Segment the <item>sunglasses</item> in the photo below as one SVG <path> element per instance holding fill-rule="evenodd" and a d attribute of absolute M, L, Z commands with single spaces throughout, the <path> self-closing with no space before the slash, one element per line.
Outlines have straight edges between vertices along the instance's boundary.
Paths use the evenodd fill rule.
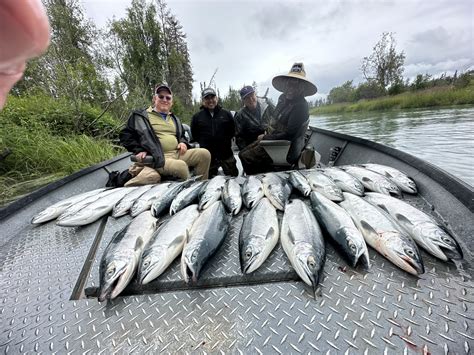
<path fill-rule="evenodd" d="M 168 95 L 163 95 L 159 94 L 157 95 L 160 100 L 172 101 L 170 100 L 172 100 L 172 96 Z"/>

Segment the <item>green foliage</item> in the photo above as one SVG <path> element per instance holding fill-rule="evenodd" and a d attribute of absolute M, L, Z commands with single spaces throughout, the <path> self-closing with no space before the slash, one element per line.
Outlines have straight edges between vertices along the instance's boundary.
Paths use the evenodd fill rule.
<path fill-rule="evenodd" d="M 0 150 L 7 147 L 13 152 L 0 164 L 0 205 L 10 200 L 14 196 L 29 191 L 53 180 L 70 174 L 81 169 L 113 157 L 119 153 L 121 149 L 110 144 L 109 140 L 92 138 L 86 135 L 70 136 L 64 137 L 52 135 L 47 128 L 40 125 L 35 126 L 33 130 L 32 126 L 18 126 L 12 123 L 3 122 L 0 126 Z"/>
<path fill-rule="evenodd" d="M 354 85 L 353 87 L 353 82 L 352 80 L 350 81 L 346 81 L 342 86 L 333 88 L 330 92 L 327 98 L 327 101 L 332 104 L 333 103 L 354 102 L 356 95 L 356 91 Z"/>
<path fill-rule="evenodd" d="M 404 81 L 402 76 L 404 69 L 404 65 L 405 55 L 403 51 L 401 53 L 397 53 L 396 48 L 396 42 L 393 33 L 385 32 L 374 47 L 371 56 L 363 58 L 361 69 L 365 78 L 369 81 L 374 80 L 384 89 L 392 85 Z"/>
<path fill-rule="evenodd" d="M 240 90 L 232 89 L 234 88 L 230 87 L 228 92 L 224 97 L 220 99 L 220 105 L 226 109 L 226 110 L 237 111 L 243 106 L 242 101 L 240 97 Z"/>
<path fill-rule="evenodd" d="M 71 102 L 65 99 L 54 99 L 48 96 L 41 95 L 37 96 L 20 97 L 10 96 L 4 109 L 0 114 L 0 123 L 3 125 L 12 124 L 19 128 L 23 128 L 33 131 L 47 129 L 48 134 L 60 136 L 68 136 L 74 134 L 86 134 L 93 137 L 115 138 L 117 135 L 117 127 L 122 124 L 107 112 L 101 116 L 101 110 L 86 103 L 81 103 L 79 107 L 80 117 L 77 116 L 76 109 Z"/>
<path fill-rule="evenodd" d="M 106 101 L 109 85 L 103 73 L 102 61 L 94 47 L 94 43 L 99 43 L 99 33 L 91 22 L 84 19 L 83 11 L 78 0 L 45 0 L 48 15 L 51 26 L 51 42 L 46 54 L 30 62 L 25 72 L 24 79 L 15 86 L 13 93 L 19 95 L 27 93 L 29 94 L 41 92 L 56 98 L 69 98 L 76 106 L 76 112 L 80 113 L 78 107 L 84 101 L 96 105 Z"/>
<path fill-rule="evenodd" d="M 385 90 L 374 80 L 370 80 L 366 82 L 364 82 L 359 84 L 356 90 L 355 95 L 356 100 L 365 100 L 377 98 L 385 95 Z"/>
<path fill-rule="evenodd" d="M 442 87 L 434 89 L 430 89 L 413 93 L 407 92 L 394 96 L 387 96 L 376 99 L 362 101 L 352 104 L 347 103 L 341 104 L 329 105 L 313 108 L 310 112 L 311 114 L 334 113 L 339 113 L 363 111 L 373 111 L 393 109 L 421 108 L 426 107 L 434 107 L 469 104 L 474 104 L 474 84 L 464 88 L 458 89 L 450 87 Z"/>
<path fill-rule="evenodd" d="M 153 87 L 164 80 L 164 67 L 165 62 L 162 60 L 164 56 L 162 45 L 162 32 L 158 22 L 155 20 L 157 15 L 155 6 L 144 0 L 133 0 L 131 5 L 127 10 L 127 14 L 125 18 L 111 22 L 109 32 L 109 54 L 113 63 L 117 63 L 120 71 L 120 77 L 124 81 L 128 88 L 129 94 L 137 94 L 147 98 L 151 95 Z"/>

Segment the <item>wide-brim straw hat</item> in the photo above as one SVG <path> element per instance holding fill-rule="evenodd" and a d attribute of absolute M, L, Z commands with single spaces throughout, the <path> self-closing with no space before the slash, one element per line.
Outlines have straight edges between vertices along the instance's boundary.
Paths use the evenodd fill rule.
<path fill-rule="evenodd" d="M 303 63 L 294 63 L 290 70 L 288 74 L 275 76 L 272 81 L 272 84 L 275 89 L 281 92 L 285 90 L 287 78 L 293 78 L 297 79 L 301 81 L 301 85 L 304 85 L 303 96 L 309 96 L 314 95 L 317 91 L 317 87 L 306 78 L 306 74 Z"/>

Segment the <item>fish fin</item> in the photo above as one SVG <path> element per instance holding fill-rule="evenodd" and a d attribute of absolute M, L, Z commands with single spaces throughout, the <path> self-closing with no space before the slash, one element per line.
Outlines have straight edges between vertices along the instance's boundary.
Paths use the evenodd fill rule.
<path fill-rule="evenodd" d="M 389 214 L 389 212 L 386 206 L 382 204 L 377 204 L 378 207 L 388 214 Z"/>
<path fill-rule="evenodd" d="M 136 239 L 135 247 L 134 250 L 140 250 L 143 246 L 144 242 L 143 244 L 143 239 L 140 237 Z"/>
<path fill-rule="evenodd" d="M 403 215 L 401 214 L 396 213 L 395 215 L 396 221 L 402 224 L 403 225 L 413 225 L 411 221 Z"/>
<path fill-rule="evenodd" d="M 372 179 L 369 178 L 364 176 L 363 178 L 362 176 L 362 181 L 365 182 L 372 182 Z"/>
<path fill-rule="evenodd" d="M 377 231 L 369 224 L 365 221 L 363 219 L 360 223 L 362 229 L 366 232 L 370 234 L 377 234 Z"/>
<path fill-rule="evenodd" d="M 275 234 L 275 230 L 272 226 L 268 231 L 266 235 L 266 239 L 265 237 L 266 240 L 273 238 L 271 237 Z"/>
<path fill-rule="evenodd" d="M 288 238 L 291 244 L 294 245 L 295 243 L 295 239 L 293 234 L 291 230 L 289 228 L 288 231 Z"/>

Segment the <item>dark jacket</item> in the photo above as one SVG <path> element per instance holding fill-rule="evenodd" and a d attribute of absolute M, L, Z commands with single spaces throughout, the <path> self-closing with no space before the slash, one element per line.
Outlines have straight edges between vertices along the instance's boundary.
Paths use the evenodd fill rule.
<path fill-rule="evenodd" d="M 120 144 L 126 148 L 130 152 L 136 154 L 145 151 L 154 158 L 153 168 L 157 169 L 163 167 L 165 160 L 161 144 L 152 127 L 148 117 L 148 113 L 145 109 L 133 111 L 130 115 L 125 126 L 119 134 Z M 184 131 L 180 119 L 173 114 L 170 115 L 174 121 L 176 129 L 176 135 L 178 142 L 185 143 L 189 148 L 189 145 L 184 135 Z"/>
<path fill-rule="evenodd" d="M 192 117 L 191 128 L 193 139 L 198 142 L 201 148 L 206 148 L 211 154 L 212 159 L 224 160 L 234 155 L 231 146 L 231 141 L 235 134 L 235 127 L 232 114 L 218 105 L 214 110 L 214 116 L 211 115 L 208 109 L 201 107 L 201 110 Z"/>
<path fill-rule="evenodd" d="M 257 140 L 258 135 L 264 134 L 271 119 L 275 108 L 272 104 L 264 100 L 257 100 L 257 107 L 255 111 L 252 111 L 245 107 L 238 111 L 234 117 L 234 120 L 236 128 L 236 143 L 240 150 L 244 149 L 247 146 Z"/>
<path fill-rule="evenodd" d="M 287 157 L 287 162 L 293 164 L 297 162 L 300 154 L 304 147 L 304 137 L 309 124 L 309 111 L 308 104 L 304 97 L 299 97 L 288 101 L 283 93 L 279 98 L 272 120 L 268 128 L 268 134 L 263 137 L 264 140 L 288 140 L 292 142 Z"/>

